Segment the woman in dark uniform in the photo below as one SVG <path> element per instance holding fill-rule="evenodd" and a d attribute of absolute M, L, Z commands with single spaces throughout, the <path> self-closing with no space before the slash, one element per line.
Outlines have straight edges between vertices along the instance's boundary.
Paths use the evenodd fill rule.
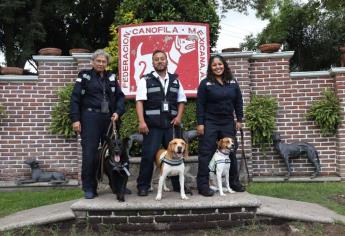
<path fill-rule="evenodd" d="M 216 55 L 211 57 L 208 65 L 207 76 L 199 85 L 197 95 L 197 130 L 199 137 L 199 150 L 198 163 L 197 186 L 200 194 L 204 196 L 211 196 L 215 193 L 209 187 L 209 170 L 208 165 L 216 149 L 216 143 L 218 139 L 228 136 L 232 137 L 236 137 L 236 131 L 242 128 L 243 106 L 242 94 L 238 83 L 232 74 L 224 58 L 220 55 Z M 245 190 L 239 181 L 238 167 L 235 152 L 229 155 L 231 160 L 230 179 L 230 187 L 237 192 L 242 192 Z M 236 123 L 234 119 L 234 112 L 236 115 Z M 236 148 L 238 147 L 236 141 Z"/>

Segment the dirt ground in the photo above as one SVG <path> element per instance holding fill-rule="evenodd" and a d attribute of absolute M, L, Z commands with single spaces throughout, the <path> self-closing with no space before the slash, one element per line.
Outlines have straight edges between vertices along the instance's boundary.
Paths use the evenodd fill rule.
<path fill-rule="evenodd" d="M 217 235 L 222 236 L 281 236 L 341 236 L 345 235 L 345 225 L 339 224 L 324 224 L 312 223 L 290 222 L 277 225 L 254 224 L 240 227 L 228 228 L 219 228 L 204 230 L 165 231 L 145 232 L 146 231 L 134 232 L 121 232 L 116 230 L 116 226 L 109 225 L 99 226 L 76 225 L 64 224 L 41 227 L 32 227 L 8 232 L 3 235 L 8 236 L 24 236 L 28 235 L 35 236 L 45 236 L 49 235 L 60 236 L 75 236 L 79 235 L 88 236 L 102 236 L 112 235 L 131 236 L 156 236 L 160 235 L 169 236 L 213 236 Z"/>

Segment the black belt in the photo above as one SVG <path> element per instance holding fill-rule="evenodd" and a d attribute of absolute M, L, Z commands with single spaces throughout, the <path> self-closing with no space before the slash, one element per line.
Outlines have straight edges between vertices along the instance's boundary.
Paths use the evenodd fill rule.
<path fill-rule="evenodd" d="M 96 112 L 100 113 L 101 111 L 101 109 L 92 108 L 88 108 L 85 110 L 90 111 Z"/>

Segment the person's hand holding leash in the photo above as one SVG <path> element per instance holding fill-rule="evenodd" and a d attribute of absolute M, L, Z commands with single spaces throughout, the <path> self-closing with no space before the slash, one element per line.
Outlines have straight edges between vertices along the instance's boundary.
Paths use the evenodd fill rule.
<path fill-rule="evenodd" d="M 150 132 L 149 131 L 148 127 L 145 121 L 141 121 L 143 122 L 139 122 L 139 133 L 143 134 L 147 134 L 146 135 Z"/>
<path fill-rule="evenodd" d="M 197 128 L 197 133 L 200 137 L 200 135 L 204 135 L 204 125 L 198 125 Z"/>
<path fill-rule="evenodd" d="M 117 121 L 119 117 L 117 113 L 113 113 L 111 119 L 113 121 Z"/>
<path fill-rule="evenodd" d="M 181 118 L 177 116 L 171 121 L 171 125 L 172 124 L 175 126 L 179 126 L 181 123 Z"/>
<path fill-rule="evenodd" d="M 73 130 L 74 131 L 78 134 L 80 134 L 81 130 L 81 125 L 80 121 L 77 121 L 72 124 Z"/>
<path fill-rule="evenodd" d="M 236 131 L 238 131 L 242 129 L 242 123 L 240 122 L 236 122 Z"/>

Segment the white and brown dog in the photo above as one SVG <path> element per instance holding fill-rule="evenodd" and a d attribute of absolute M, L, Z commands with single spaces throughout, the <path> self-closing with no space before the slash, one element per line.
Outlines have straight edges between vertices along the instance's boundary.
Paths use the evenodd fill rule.
<path fill-rule="evenodd" d="M 213 190 L 219 190 L 220 196 L 225 196 L 222 185 L 222 177 L 225 176 L 226 190 L 231 193 L 235 193 L 234 192 L 230 187 L 229 180 L 230 160 L 229 155 L 231 151 L 234 151 L 235 145 L 234 146 L 234 141 L 232 138 L 228 137 L 224 137 L 217 142 L 218 146 L 218 147 L 209 164 L 210 174 L 210 188 Z"/>
<path fill-rule="evenodd" d="M 168 150 L 160 149 L 156 154 L 155 163 L 156 167 L 160 169 L 160 174 L 157 192 L 156 200 L 161 200 L 162 196 L 163 186 L 166 191 L 165 180 L 167 176 L 172 176 L 179 175 L 180 188 L 181 198 L 185 200 L 189 198 L 186 196 L 184 186 L 185 178 L 184 174 L 185 170 L 184 158 L 188 157 L 188 150 L 187 145 L 183 139 L 175 138 L 169 142 Z"/>

